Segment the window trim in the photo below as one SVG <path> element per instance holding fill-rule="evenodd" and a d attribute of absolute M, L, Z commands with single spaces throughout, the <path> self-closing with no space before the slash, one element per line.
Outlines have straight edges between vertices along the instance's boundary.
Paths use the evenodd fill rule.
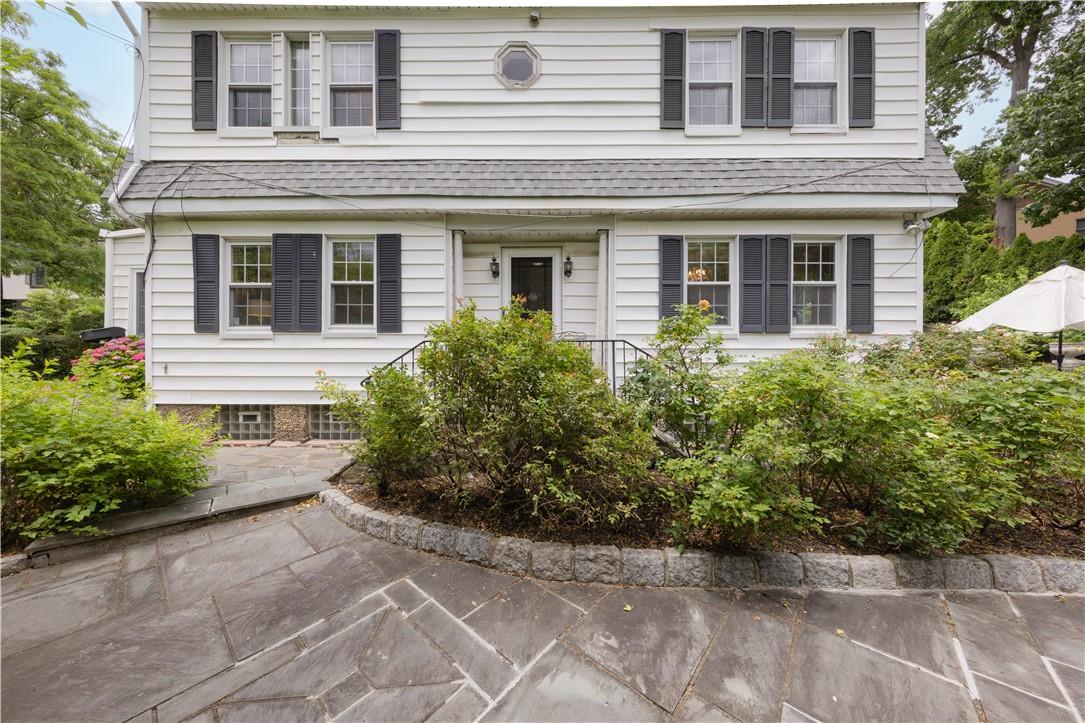
<path fill-rule="evenodd" d="M 272 245 L 272 238 L 267 236 L 232 236 L 222 238 L 224 253 L 222 257 L 224 261 L 220 263 L 221 278 L 220 283 L 220 327 L 224 336 L 243 337 L 247 336 L 268 337 L 272 336 L 271 315 L 269 311 L 269 323 L 265 325 L 233 325 L 232 320 L 232 309 L 233 301 L 231 291 L 235 284 L 232 283 L 232 246 L 237 245 L 266 245 L 271 253 Z M 272 280 L 266 283 L 245 282 L 236 284 L 240 287 L 273 289 L 274 275 L 274 256 L 271 260 Z"/>
<path fill-rule="evenodd" d="M 367 37 L 355 36 L 339 36 L 324 34 L 321 47 L 322 62 L 321 75 L 321 136 L 331 138 L 354 135 L 375 135 L 376 113 L 376 39 L 371 33 Z M 373 78 L 368 84 L 336 82 L 332 82 L 332 47 L 338 44 L 360 44 L 369 45 Z M 332 92 L 334 88 L 364 88 L 368 86 L 371 91 L 373 107 L 370 125 L 334 125 Z"/>
<path fill-rule="evenodd" d="M 741 77 L 741 39 L 738 30 L 722 30 L 720 31 L 691 31 L 687 32 L 683 73 L 684 83 L 684 91 L 685 135 L 690 137 L 701 136 L 736 136 L 741 134 L 740 116 L 741 100 L 741 82 L 736 81 L 736 75 Z M 729 41 L 731 46 L 731 94 L 730 123 L 719 125 L 695 125 L 690 122 L 690 51 L 690 43 L 698 41 Z"/>
<path fill-rule="evenodd" d="M 850 104 L 848 93 L 848 60 L 847 29 L 810 32 L 796 30 L 793 41 L 795 43 L 807 41 L 835 41 L 836 53 L 835 84 L 836 88 L 835 103 L 835 122 L 828 124 L 796 124 L 791 127 L 791 134 L 847 134 L 849 125 L 848 118 L 848 111 Z M 809 84 L 793 80 L 793 88 Z M 792 72 L 794 78 L 795 72 L 795 64 L 793 51 Z M 792 103 L 794 104 L 794 91 Z"/>
<path fill-rule="evenodd" d="M 324 324 L 324 334 L 331 336 L 375 336 L 379 309 L 379 301 L 376 285 L 377 268 L 376 257 L 376 236 L 372 234 L 348 235 L 344 234 L 324 235 L 324 254 L 322 293 L 322 300 Z M 373 288 L 373 324 L 334 324 L 334 305 L 332 288 L 335 283 L 355 284 L 359 285 L 370 284 Z M 372 282 L 335 282 L 333 279 L 334 243 L 357 242 L 369 243 L 373 250 L 373 266 L 374 270 Z"/>
<path fill-rule="evenodd" d="M 1074 219 L 1075 225 L 1074 235 L 1085 235 L 1085 217 Z"/>
<path fill-rule="evenodd" d="M 229 138 L 272 138 L 275 130 L 275 77 L 276 69 L 275 44 L 272 34 L 254 34 L 225 35 L 219 32 L 218 63 L 218 136 Z M 267 126 L 236 126 L 231 123 L 232 118 L 230 96 L 231 88 L 264 88 L 265 84 L 232 83 L 230 73 L 230 47 L 235 44 L 268 44 L 271 48 L 271 65 L 272 81 L 266 84 L 271 97 L 271 124 Z"/>
<path fill-rule="evenodd" d="M 789 272 L 789 297 L 788 312 L 791 323 L 792 336 L 798 337 L 823 334 L 827 332 L 846 332 L 847 289 L 846 278 L 847 267 L 846 260 L 842 255 L 846 252 L 846 235 L 803 234 L 791 236 L 791 260 Z M 832 243 L 834 247 L 834 281 L 830 283 L 822 282 L 796 282 L 794 278 L 794 248 L 797 243 Z M 794 293 L 795 286 L 835 286 L 833 324 L 797 324 L 793 323 Z"/>
<path fill-rule="evenodd" d="M 529 41 L 508 41 L 494 55 L 494 74 L 497 79 L 507 90 L 523 90 L 529 88 L 536 83 L 541 76 L 542 57 Z M 532 59 L 532 73 L 525 81 L 518 81 L 507 77 L 503 71 L 503 58 L 512 51 L 522 51 Z"/>
<path fill-rule="evenodd" d="M 714 333 L 732 334 L 738 332 L 738 290 L 741 285 L 737 278 L 738 268 L 738 234 L 725 234 L 723 235 L 687 235 L 683 237 L 682 288 L 682 295 L 683 303 L 688 303 L 688 259 L 690 242 L 697 243 L 704 243 L 708 242 L 728 244 L 728 298 L 729 318 L 726 324 L 715 324 L 710 327 Z M 704 282 L 722 286 L 723 282 Z"/>

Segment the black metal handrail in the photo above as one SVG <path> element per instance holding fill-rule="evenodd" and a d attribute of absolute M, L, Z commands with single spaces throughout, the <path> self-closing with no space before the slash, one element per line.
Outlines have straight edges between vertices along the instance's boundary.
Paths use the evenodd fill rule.
<path fill-rule="evenodd" d="M 574 344 L 579 348 L 585 348 L 590 352 L 593 360 L 606 374 L 614 393 L 618 392 L 620 378 L 624 381 L 628 366 L 642 359 L 652 358 L 652 354 L 631 342 L 621 339 L 593 339 L 573 337 L 559 337 L 554 341 Z M 424 339 L 391 361 L 379 367 L 378 370 L 396 367 L 401 368 L 411 376 L 416 375 L 418 357 L 422 349 L 433 343 L 432 339 Z M 364 387 L 373 378 L 371 373 L 359 383 Z"/>
<path fill-rule="evenodd" d="M 409 376 L 414 376 L 417 371 L 417 356 L 423 348 L 433 343 L 431 339 L 424 339 L 391 361 L 378 367 L 377 371 L 394 367 L 399 367 L 408 372 Z M 373 377 L 372 373 L 361 380 L 360 385 L 365 387 Z"/>
<path fill-rule="evenodd" d="M 579 347 L 588 349 L 592 356 L 593 361 L 606 373 L 613 391 L 616 395 L 619 389 L 618 378 L 625 379 L 628 366 L 642 359 L 652 358 L 652 354 L 631 342 L 621 339 L 598 339 L 564 338 L 558 340 L 567 343 L 572 343 Z"/>

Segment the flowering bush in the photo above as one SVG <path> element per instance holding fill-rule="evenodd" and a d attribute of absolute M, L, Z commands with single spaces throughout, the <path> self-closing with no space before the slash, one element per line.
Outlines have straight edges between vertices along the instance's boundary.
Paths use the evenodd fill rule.
<path fill-rule="evenodd" d="M 144 341 L 138 338 L 122 337 L 107 341 L 95 348 L 84 351 L 81 356 L 71 361 L 72 369 L 71 379 L 75 380 L 83 376 L 92 375 L 106 378 L 114 383 L 125 397 L 133 398 L 144 388 Z"/>
<path fill-rule="evenodd" d="M 95 520 L 103 513 L 191 493 L 207 480 L 207 461 L 215 448 L 204 443 L 217 431 L 210 414 L 193 423 L 182 423 L 175 413 L 163 414 L 146 405 L 145 392 L 137 391 L 133 400 L 121 397 L 121 385 L 108 374 L 77 373 L 75 380 L 49 379 L 56 362 L 47 360 L 43 373 L 32 370 L 33 349 L 25 343 L 0 361 L 2 376 L 0 462 L 3 495 L 2 520 L 3 544 L 63 532 L 95 534 Z"/>

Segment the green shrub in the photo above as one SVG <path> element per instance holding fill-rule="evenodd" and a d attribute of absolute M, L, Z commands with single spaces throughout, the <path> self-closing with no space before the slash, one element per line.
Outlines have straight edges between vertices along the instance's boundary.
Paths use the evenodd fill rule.
<path fill-rule="evenodd" d="M 60 364 L 51 365 L 52 375 L 67 376 L 71 360 L 79 357 L 86 345 L 79 339 L 79 332 L 86 329 L 99 328 L 103 325 L 103 298 L 80 296 L 68 290 L 57 287 L 30 291 L 22 304 L 11 311 L 0 330 L 0 336 L 4 356 L 12 353 L 22 341 L 32 342 L 29 359 L 36 370 L 43 371 L 47 359 L 60 360 Z"/>
<path fill-rule="evenodd" d="M 102 513 L 163 498 L 191 493 L 208 477 L 206 461 L 214 449 L 204 443 L 217 429 L 209 418 L 194 424 L 183 424 L 175 414 L 163 415 L 148 407 L 142 394 L 132 400 L 124 399 L 117 381 L 108 375 L 86 374 L 73 381 L 47 379 L 54 363 L 46 361 L 44 374 L 32 371 L 30 346 L 25 344 L 1 361 L 3 392 L 0 408 L 3 417 L 2 440 L 3 525 L 5 541 L 46 536 L 61 532 L 95 534 L 95 521 Z"/>
<path fill-rule="evenodd" d="M 635 405 L 618 400 L 584 348 L 554 340 L 549 314 L 528 312 L 515 303 L 496 321 L 481 318 L 472 303 L 458 310 L 451 321 L 430 328 L 431 343 L 419 356 L 420 375 L 416 381 L 395 370 L 377 372 L 363 396 L 325 380 L 322 387 L 339 412 L 363 434 L 357 457 L 385 492 L 388 482 L 428 474 L 443 481 L 443 493 L 464 503 L 489 507 L 499 514 L 534 516 L 545 524 L 561 518 L 585 523 L 616 522 L 637 513 L 656 446 Z"/>
<path fill-rule="evenodd" d="M 868 369 L 901 376 L 941 376 L 953 372 L 969 375 L 1002 369 L 1019 369 L 1035 365 L 1046 344 L 1042 336 L 995 327 L 980 332 L 956 331 L 945 325 L 939 325 L 906 338 L 896 338 L 862 346 L 858 349 Z"/>
<path fill-rule="evenodd" d="M 742 372 L 731 371 L 720 378 L 721 396 L 710 416 L 715 435 L 692 459 L 666 461 L 663 469 L 676 481 L 673 494 L 687 525 L 718 530 L 733 540 L 769 540 L 782 534 L 819 532 L 829 518 L 848 527 L 853 542 L 922 553 L 953 550 L 992 521 L 1016 524 L 1028 505 L 1046 496 L 1063 480 L 1085 474 L 1080 438 L 1085 438 L 1085 391 L 1081 375 L 1060 374 L 1040 366 L 1022 366 L 1015 352 L 1009 354 L 1010 363 L 982 343 L 974 355 L 959 356 L 948 339 L 899 347 L 854 364 L 860 350 L 837 339 L 814 348 L 752 363 Z"/>
<path fill-rule="evenodd" d="M 332 401 L 332 412 L 360 432 L 360 440 L 354 447 L 355 460 L 374 478 L 381 495 L 386 494 L 392 482 L 428 474 L 435 467 L 433 458 L 435 443 L 427 417 L 427 394 L 422 384 L 397 367 L 375 370 L 367 385 L 365 397 L 355 392 L 349 391 L 339 382 L 328 378 L 322 370 L 318 371 L 318 385 L 324 397 Z"/>
<path fill-rule="evenodd" d="M 625 380 L 622 391 L 624 399 L 641 405 L 650 420 L 665 440 L 665 451 L 677 456 L 690 456 L 706 444 L 711 433 L 707 415 L 718 401 L 721 389 L 717 382 L 720 374 L 733 360 L 725 353 L 723 337 L 711 331 L 715 316 L 695 306 L 679 306 L 677 315 L 661 320 L 651 345 L 653 357 L 636 361 Z"/>
<path fill-rule="evenodd" d="M 925 236 L 924 253 L 924 283 L 925 305 L 924 319 L 928 322 L 948 322 L 960 319 L 985 305 L 978 302 L 1012 280 L 1016 280 L 1022 272 L 1026 280 L 1048 271 L 1064 260 L 1079 268 L 1085 268 L 1085 236 L 1075 235 L 1034 242 L 1022 233 L 1006 250 L 992 246 L 993 225 L 989 219 L 965 223 L 937 218 Z M 990 299 L 987 304 L 1016 287 L 1012 286 Z"/>
<path fill-rule="evenodd" d="M 586 349 L 553 340 L 551 316 L 544 313 L 528 313 L 514 302 L 496 322 L 480 317 L 473 303 L 459 309 L 451 322 L 437 325 L 429 330 L 433 343 L 422 352 L 419 362 L 423 381 L 430 393 L 438 453 L 444 473 L 460 488 L 467 475 L 482 482 L 502 508 L 531 513 L 545 520 L 559 517 L 572 518 L 585 522 L 615 521 L 634 513 L 654 450 L 653 439 L 632 405 L 617 399 Z"/>

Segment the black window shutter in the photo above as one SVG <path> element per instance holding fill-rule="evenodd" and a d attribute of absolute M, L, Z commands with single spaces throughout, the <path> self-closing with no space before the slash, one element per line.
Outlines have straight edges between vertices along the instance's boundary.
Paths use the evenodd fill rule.
<path fill-rule="evenodd" d="M 874 333 L 874 296 L 873 292 L 874 272 L 874 235 L 848 235 L 847 282 L 848 286 L 847 303 L 847 331 L 857 333 Z"/>
<path fill-rule="evenodd" d="M 294 234 L 274 234 L 272 238 L 272 330 L 278 332 L 290 332 L 297 331 L 297 316 L 298 302 L 297 289 L 298 267 L 298 236 Z"/>
<path fill-rule="evenodd" d="M 767 297 L 766 332 L 773 333 L 790 332 L 791 302 L 790 286 L 791 282 L 791 236 L 771 235 L 766 239 L 767 255 Z"/>
<path fill-rule="evenodd" d="M 743 236 L 740 240 L 740 332 L 765 332 L 765 281 L 766 265 L 764 236 Z"/>
<path fill-rule="evenodd" d="M 875 85 L 875 61 L 874 28 L 849 28 L 849 127 L 874 127 Z"/>
<path fill-rule="evenodd" d="M 145 272 L 136 272 L 135 277 L 135 286 L 134 293 L 135 297 L 134 334 L 141 337 L 145 335 Z"/>
<path fill-rule="evenodd" d="M 400 30 L 375 30 L 376 100 L 375 125 L 377 129 L 399 129 L 401 125 L 400 96 Z"/>
<path fill-rule="evenodd" d="M 301 332 L 320 332 L 322 328 L 321 322 L 322 312 L 322 253 L 323 237 L 319 234 L 299 234 L 298 239 L 298 266 L 297 285 L 298 313 L 297 330 Z"/>
<path fill-rule="evenodd" d="M 768 111 L 767 126 L 772 127 L 791 127 L 793 123 L 793 28 L 772 28 L 769 32 L 769 76 Z"/>
<path fill-rule="evenodd" d="M 767 52 L 768 48 L 766 28 L 742 28 L 742 116 L 741 125 L 745 127 L 765 127 L 766 121 Z"/>
<path fill-rule="evenodd" d="M 661 82 L 660 127 L 666 129 L 685 128 L 685 63 L 686 31 L 681 29 L 666 29 L 660 31 L 661 43 Z"/>
<path fill-rule="evenodd" d="M 381 234 L 376 236 L 377 332 L 387 332 L 398 333 L 402 331 L 402 305 L 401 252 L 402 243 L 400 234 Z"/>
<path fill-rule="evenodd" d="M 683 236 L 659 236 L 659 279 L 660 283 L 659 300 L 659 318 L 674 316 L 678 313 L 675 307 L 683 302 Z"/>
<path fill-rule="evenodd" d="M 217 126 L 217 31 L 195 31 L 191 33 L 192 51 L 192 129 L 197 130 L 215 130 Z"/>
<path fill-rule="evenodd" d="M 217 333 L 219 329 L 219 266 L 220 240 L 218 235 L 194 234 L 192 238 L 193 271 L 194 281 L 194 330 L 198 333 Z"/>

